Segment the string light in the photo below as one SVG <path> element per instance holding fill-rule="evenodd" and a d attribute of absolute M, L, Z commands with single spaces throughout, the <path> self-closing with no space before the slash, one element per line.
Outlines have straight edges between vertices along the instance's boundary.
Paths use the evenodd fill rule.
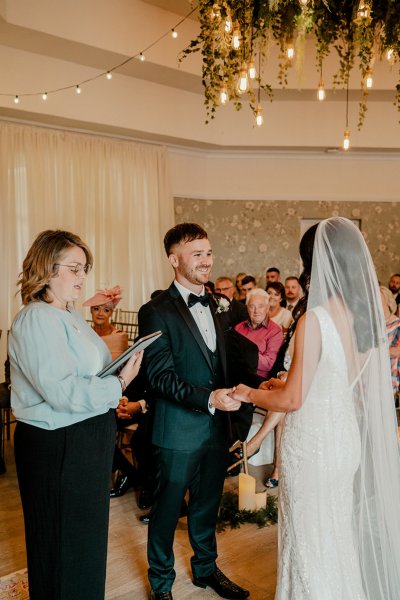
<path fill-rule="evenodd" d="M 264 122 L 263 111 L 262 107 L 259 103 L 256 110 L 256 124 L 259 128 L 260 127 L 262 126 Z"/>
<path fill-rule="evenodd" d="M 226 84 L 222 84 L 220 91 L 220 103 L 222 104 L 226 104 L 228 100 L 228 94 Z"/>
<path fill-rule="evenodd" d="M 287 51 L 286 49 L 287 57 L 290 61 L 291 60 L 294 58 L 295 50 L 294 51 L 294 46 L 292 41 L 290 41 L 287 46 Z"/>
<path fill-rule="evenodd" d="M 346 128 L 344 132 L 343 145 L 343 149 L 344 151 L 348 151 L 350 147 L 350 132 L 348 128 Z"/>
<path fill-rule="evenodd" d="M 212 8 L 212 10 L 211 14 L 212 18 L 220 18 L 221 15 L 220 10 L 220 9 L 217 3 L 215 3 Z"/>
<path fill-rule="evenodd" d="M 249 89 L 249 80 L 247 68 L 245 63 L 243 63 L 241 68 L 239 72 L 238 82 L 237 85 L 237 92 L 240 94 L 246 93 Z"/>
<path fill-rule="evenodd" d="M 257 76 L 254 59 L 252 56 L 251 58 L 248 65 L 248 72 L 249 78 L 253 80 L 256 79 L 256 74 Z"/>
<path fill-rule="evenodd" d="M 308 1 L 309 0 L 300 0 L 300 4 L 304 7 L 307 5 Z"/>
<path fill-rule="evenodd" d="M 368 68 L 366 72 L 366 80 L 365 78 L 366 86 L 369 90 L 370 89 L 373 87 L 373 73 L 371 68 Z"/>
<path fill-rule="evenodd" d="M 120 63 L 115 65 L 108 71 L 104 71 L 79 83 L 56 88 L 44 93 L 38 92 L 22 94 L 20 96 L 11 94 L 0 94 L 1 96 L 13 97 L 14 104 L 20 104 L 20 97 L 31 96 L 40 96 L 43 100 L 47 100 L 49 94 L 67 90 L 75 89 L 76 94 L 81 94 L 82 90 L 81 86 L 88 83 L 105 76 L 108 80 L 112 80 L 112 72 L 124 66 L 133 60 L 138 58 L 141 62 L 145 62 L 145 52 L 151 49 L 170 34 L 176 39 L 178 36 L 176 29 L 178 27 L 190 17 L 198 8 L 197 5 L 177 23 L 174 28 L 168 30 L 168 31 L 161 35 L 139 53 L 129 57 Z M 216 3 L 213 7 L 217 9 L 217 16 L 220 16 L 220 12 Z"/>
<path fill-rule="evenodd" d="M 393 48 L 389 48 L 386 53 L 386 57 L 388 61 L 392 64 L 393 64 L 394 60 L 394 52 Z"/>
<path fill-rule="evenodd" d="M 325 93 L 324 83 L 322 79 L 320 79 L 318 87 L 317 97 L 319 101 L 324 101 L 326 97 L 326 91 Z"/>
<path fill-rule="evenodd" d="M 362 20 L 363 19 L 368 19 L 370 16 L 370 7 L 366 1 L 362 0 L 361 0 L 357 11 L 357 18 Z"/>
<path fill-rule="evenodd" d="M 238 50 L 240 46 L 241 42 L 241 36 L 240 27 L 238 21 L 236 21 L 235 24 L 232 36 L 232 47 L 236 50 Z"/>
<path fill-rule="evenodd" d="M 226 33 L 230 33 L 232 29 L 232 20 L 230 16 L 231 15 L 227 15 L 225 22 L 225 24 L 224 28 Z"/>

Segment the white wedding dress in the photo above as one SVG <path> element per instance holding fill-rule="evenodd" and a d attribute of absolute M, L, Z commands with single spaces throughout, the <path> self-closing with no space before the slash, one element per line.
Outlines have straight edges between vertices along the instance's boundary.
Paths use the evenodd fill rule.
<path fill-rule="evenodd" d="M 328 312 L 320 306 L 312 309 L 320 324 L 321 338 L 321 350 L 320 359 L 306 398 L 300 410 L 287 414 L 281 444 L 281 474 L 279 486 L 279 549 L 276 600 L 365 600 L 352 520 L 353 510 L 353 481 L 360 462 L 360 436 L 352 395 L 353 385 L 348 384 L 347 361 L 339 334 Z"/>

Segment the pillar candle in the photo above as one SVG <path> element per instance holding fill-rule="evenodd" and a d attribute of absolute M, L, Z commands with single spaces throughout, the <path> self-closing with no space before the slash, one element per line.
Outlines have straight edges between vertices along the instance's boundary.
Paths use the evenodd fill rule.
<path fill-rule="evenodd" d="M 249 510 L 253 511 L 256 507 L 256 497 L 255 490 L 256 482 L 255 478 L 249 475 L 244 473 L 239 473 L 239 510 Z"/>

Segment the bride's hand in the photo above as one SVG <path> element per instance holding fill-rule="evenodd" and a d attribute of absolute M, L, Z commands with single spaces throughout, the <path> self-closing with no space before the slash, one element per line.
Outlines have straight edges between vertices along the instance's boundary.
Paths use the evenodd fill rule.
<path fill-rule="evenodd" d="M 271 391 L 276 390 L 281 388 L 285 386 L 285 382 L 279 379 L 273 378 L 272 378 L 267 381 L 261 383 L 259 387 L 259 389 L 261 389 Z"/>
<path fill-rule="evenodd" d="M 234 388 L 230 395 L 233 399 L 238 400 L 241 402 L 247 403 L 251 403 L 251 400 L 249 399 L 249 395 L 252 390 L 253 389 L 243 384 L 240 384 Z"/>

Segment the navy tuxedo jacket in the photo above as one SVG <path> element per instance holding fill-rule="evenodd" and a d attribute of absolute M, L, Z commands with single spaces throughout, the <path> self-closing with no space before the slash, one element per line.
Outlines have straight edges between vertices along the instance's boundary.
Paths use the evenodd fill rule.
<path fill-rule="evenodd" d="M 208 409 L 209 394 L 216 388 L 213 368 L 207 347 L 188 307 L 173 282 L 170 287 L 140 309 L 138 317 L 139 325 L 139 333 L 141 337 L 160 329 L 164 334 L 146 349 L 142 367 L 145 371 L 149 392 L 153 400 L 154 412 L 154 421 L 152 439 L 153 444 L 165 448 L 180 450 L 194 450 L 205 445 L 230 445 L 230 422 L 228 413 L 216 410 L 215 415 L 211 415 Z M 217 349 L 224 378 L 226 381 L 226 358 L 224 336 L 214 310 L 211 306 L 216 331 Z"/>

